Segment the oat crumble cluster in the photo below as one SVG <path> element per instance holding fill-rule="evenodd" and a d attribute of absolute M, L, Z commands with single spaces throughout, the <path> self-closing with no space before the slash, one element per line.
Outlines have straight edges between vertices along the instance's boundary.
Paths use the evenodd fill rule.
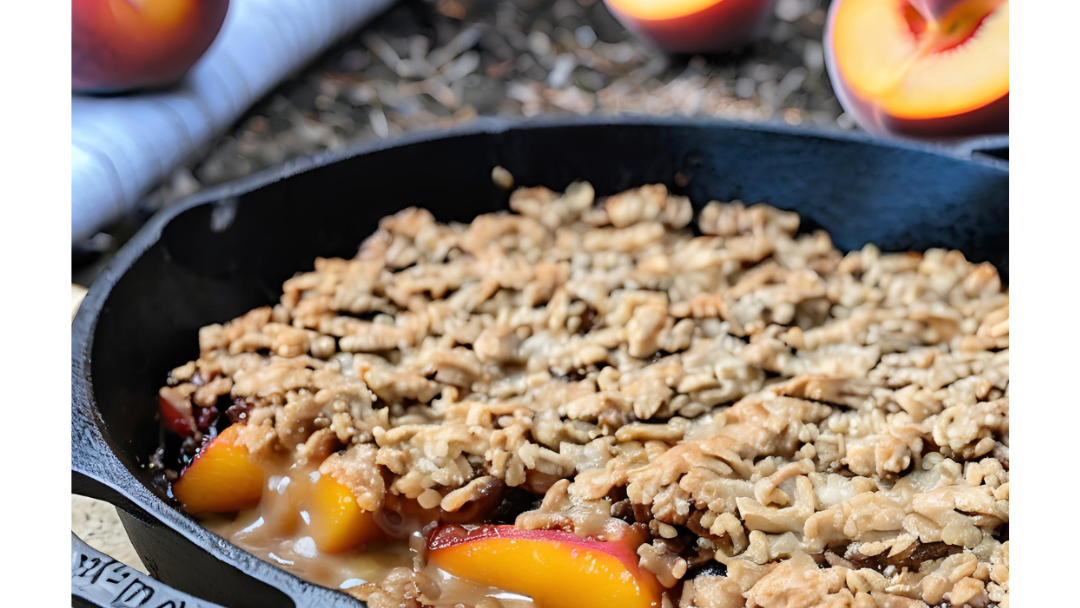
<path fill-rule="evenodd" d="M 596 201 L 592 186 L 578 181 L 559 194 L 542 187 L 515 190 L 510 212 L 481 215 L 470 224 L 440 224 L 426 210 L 411 208 L 384 219 L 353 260 L 318 259 L 314 270 L 287 280 L 280 303 L 200 331 L 200 359 L 173 370 L 164 397 L 208 409 L 224 399 L 243 406 L 241 438 L 252 453 L 286 453 L 349 486 L 364 509 L 375 510 L 402 496 L 449 513 L 467 509 L 496 485 L 527 490 L 539 500 L 515 517 L 516 527 L 596 534 L 611 517 L 646 525 L 651 539 L 638 549 L 640 564 L 670 590 L 664 603 L 683 608 L 1009 606 L 1009 298 L 995 267 L 970 263 L 957 251 L 886 254 L 871 246 L 843 255 L 824 232 L 797 234 L 799 216 L 763 205 L 711 202 L 696 215 L 688 200 L 653 184 Z M 402 567 L 385 579 L 350 591 L 376 608 L 425 605 L 432 580 Z"/>

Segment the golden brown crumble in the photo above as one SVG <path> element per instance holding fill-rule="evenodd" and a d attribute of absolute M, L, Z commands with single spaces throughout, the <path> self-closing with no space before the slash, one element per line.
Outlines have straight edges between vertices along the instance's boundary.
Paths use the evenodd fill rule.
<path fill-rule="evenodd" d="M 424 209 L 408 209 L 384 219 L 353 260 L 317 259 L 314 270 L 286 280 L 280 303 L 201 330 L 199 360 L 177 368 L 162 396 L 180 410 L 238 398 L 250 407 L 241 436 L 252 453 L 292 451 L 352 489 L 366 509 L 396 494 L 451 513 L 465 508 L 498 483 L 544 495 L 540 507 L 517 516 L 516 526 L 596 533 L 615 512 L 631 513 L 653 536 L 638 551 L 643 567 L 655 573 L 680 608 L 1008 606 L 1009 297 L 992 265 L 970 263 L 957 251 L 884 254 L 872 245 L 843 255 L 823 232 L 798 234 L 799 216 L 763 205 L 712 202 L 695 215 L 689 201 L 653 184 L 597 201 L 589 183 L 574 183 L 562 194 L 540 187 L 515 190 L 509 201 L 514 212 L 482 215 L 469 224 L 440 224 Z M 386 580 L 354 590 L 375 608 L 435 602 L 438 585 L 403 567 Z M 727 567 L 722 577 L 702 566 L 718 562 Z M 496 170 L 495 179 L 508 186 L 513 178 Z"/>

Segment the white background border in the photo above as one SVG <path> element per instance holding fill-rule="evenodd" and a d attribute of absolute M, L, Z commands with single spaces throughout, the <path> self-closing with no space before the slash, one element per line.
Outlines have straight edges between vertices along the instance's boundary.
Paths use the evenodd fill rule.
<path fill-rule="evenodd" d="M 0 116 L 3 132 L 3 228 L 2 349 L 3 391 L 0 397 L 4 468 L 0 505 L 6 581 L 0 604 L 14 606 L 68 606 L 69 504 L 69 357 L 70 207 L 69 159 L 70 125 L 70 9 L 64 2 L 7 2 L 0 24 L 0 57 L 3 65 Z M 1073 382 L 1080 381 L 1080 353 L 1077 349 L 1080 275 L 1080 1 L 1017 2 L 1018 15 L 1011 17 L 1011 62 L 1018 92 L 1011 95 L 1011 178 L 1015 204 L 1011 209 L 1011 284 L 1018 289 L 1011 308 L 1018 328 L 1009 335 L 1018 356 L 1012 364 L 1013 438 L 1018 472 L 1017 499 L 1012 502 L 1010 536 L 1018 539 L 1010 576 L 1015 608 L 1075 605 L 1080 524 L 1077 509 L 1076 463 L 1080 460 L 1080 396 Z"/>

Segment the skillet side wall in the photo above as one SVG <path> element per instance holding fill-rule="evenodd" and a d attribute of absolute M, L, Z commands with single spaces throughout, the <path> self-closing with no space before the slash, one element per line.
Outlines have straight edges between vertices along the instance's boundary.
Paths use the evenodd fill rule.
<path fill-rule="evenodd" d="M 315 256 L 353 257 L 361 241 L 376 229 L 379 218 L 412 205 L 429 208 L 440 221 L 468 221 L 478 214 L 506 208 L 507 193 L 492 186 L 490 175 L 494 165 L 507 167 L 520 185 L 543 185 L 560 190 L 576 178 L 591 181 L 600 196 L 645 183 L 664 182 L 675 192 L 688 194 L 697 209 L 712 199 L 763 202 L 802 213 L 805 229 L 828 229 L 839 249 L 852 250 L 872 241 L 886 251 L 948 247 L 962 250 L 972 261 L 991 261 L 1008 277 L 1008 170 L 915 149 L 748 127 L 645 123 L 532 127 L 469 133 L 366 152 L 297 174 L 223 200 L 189 207 L 164 225 L 160 237 L 121 275 L 102 304 L 93 333 L 89 370 L 106 445 L 93 449 L 112 449 L 136 479 L 149 486 L 151 477 L 142 466 L 158 444 L 156 393 L 169 369 L 198 356 L 198 327 L 230 319 L 254 307 L 276 303 L 283 280 L 312 267 Z M 182 570 L 194 567 L 195 555 L 184 555 L 186 564 L 168 559 L 161 534 L 150 524 L 131 529 L 139 553 L 163 581 L 198 594 Z M 233 603 L 208 597 L 226 605 L 248 605 L 242 598 Z"/>

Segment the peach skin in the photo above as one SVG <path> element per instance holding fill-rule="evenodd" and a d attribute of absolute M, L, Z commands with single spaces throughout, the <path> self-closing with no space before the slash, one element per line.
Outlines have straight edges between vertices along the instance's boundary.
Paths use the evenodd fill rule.
<path fill-rule="evenodd" d="M 607 7 L 627 29 L 650 41 L 664 51 L 680 53 L 735 51 L 758 35 L 772 11 L 773 0 L 604 0 Z"/>
<path fill-rule="evenodd" d="M 222 25 L 228 8 L 229 0 L 72 0 L 72 91 L 106 93 L 170 84 L 183 76 L 211 45 Z"/>
<path fill-rule="evenodd" d="M 825 46 L 829 73 L 843 107 L 866 131 L 921 137 L 948 137 L 1007 132 L 1009 87 L 1009 0 L 838 0 L 830 7 Z"/>
<path fill-rule="evenodd" d="M 206 444 L 172 486 L 173 495 L 184 507 L 191 514 L 230 512 L 256 506 L 261 498 L 264 481 L 263 470 L 251 462 L 249 451 L 238 439 L 238 425 L 232 425 Z"/>
<path fill-rule="evenodd" d="M 572 533 L 552 530 L 524 530 L 509 526 L 483 526 L 470 530 L 454 525 L 444 525 L 433 531 L 428 543 L 428 562 L 454 576 L 476 583 L 531 597 L 540 608 L 636 608 L 659 607 L 662 601 L 662 588 L 652 574 L 640 568 L 635 550 L 629 543 L 581 538 Z"/>
<path fill-rule="evenodd" d="M 319 479 L 312 485 L 310 498 L 305 505 L 310 517 L 310 533 L 320 551 L 330 553 L 344 552 L 384 537 L 383 530 L 376 524 L 373 514 L 360 508 L 357 503 L 351 490 L 328 475 L 320 475 Z"/>
<path fill-rule="evenodd" d="M 190 400 L 181 397 L 172 388 L 163 388 L 159 393 L 159 409 L 162 422 L 171 431 L 183 437 L 193 436 L 196 430 L 196 423 Z"/>

